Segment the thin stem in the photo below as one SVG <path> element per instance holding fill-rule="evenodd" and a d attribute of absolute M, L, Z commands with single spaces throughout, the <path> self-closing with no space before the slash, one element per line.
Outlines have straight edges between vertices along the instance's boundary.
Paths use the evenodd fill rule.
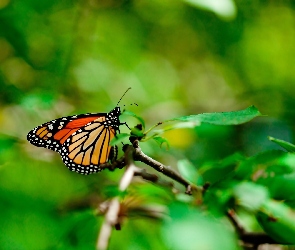
<path fill-rule="evenodd" d="M 233 209 L 229 209 L 231 210 L 228 210 L 227 215 L 228 218 L 231 222 L 235 228 L 239 235 L 241 235 L 245 233 L 245 230 L 244 229 L 240 224 L 237 219 L 235 211 Z"/>
<path fill-rule="evenodd" d="M 189 182 L 179 175 L 178 173 L 159 162 L 144 154 L 141 150 L 138 144 L 138 141 L 134 141 L 133 144 L 134 149 L 134 153 L 133 156 L 135 161 L 140 161 L 152 167 L 159 172 L 160 172 L 176 181 L 185 186 L 187 195 L 188 194 L 192 194 L 191 193 L 192 190 L 196 190 L 201 191 L 202 188 L 196 187 L 197 186 L 192 186 Z"/>
<path fill-rule="evenodd" d="M 286 244 L 282 242 L 278 242 L 273 239 L 269 236 L 267 234 L 263 233 L 255 232 L 257 233 L 245 233 L 240 236 L 240 239 L 245 243 L 251 244 L 255 246 L 258 246 L 262 244 Z"/>
<path fill-rule="evenodd" d="M 141 148 L 137 148 L 136 150 L 135 148 L 135 160 L 140 161 L 152 167 L 159 172 L 160 172 L 178 182 L 182 184 L 186 187 L 190 185 L 190 183 L 173 170 L 169 168 L 157 161 L 144 154 L 140 149 Z"/>
<path fill-rule="evenodd" d="M 139 169 L 134 173 L 134 176 L 139 176 L 143 178 L 141 179 L 147 180 L 161 186 L 165 187 L 174 188 L 174 183 L 171 181 L 167 181 L 163 180 L 158 176 L 156 174 L 152 174 L 148 173 L 145 169 L 141 169 L 137 168 Z"/>
<path fill-rule="evenodd" d="M 120 209 L 120 204 L 119 199 L 116 197 L 109 202 L 108 209 L 106 213 L 104 222 L 101 228 L 97 242 L 96 249 L 99 250 L 106 250 L 108 247 L 109 242 L 111 235 L 113 225 L 114 227 L 118 222 L 118 216 Z"/>
<path fill-rule="evenodd" d="M 144 134 L 146 135 L 147 134 L 156 127 L 162 124 L 163 124 L 163 122 L 159 122 L 153 126 L 147 130 L 146 130 Z"/>
<path fill-rule="evenodd" d="M 256 249 L 258 245 L 263 244 L 281 244 L 274 240 L 269 236 L 267 234 L 258 232 L 259 233 L 250 233 L 246 232 L 246 231 L 238 221 L 235 211 L 232 209 L 227 212 L 227 216 L 235 228 L 239 236 L 239 237 L 244 243 L 253 245 L 255 248 Z"/>

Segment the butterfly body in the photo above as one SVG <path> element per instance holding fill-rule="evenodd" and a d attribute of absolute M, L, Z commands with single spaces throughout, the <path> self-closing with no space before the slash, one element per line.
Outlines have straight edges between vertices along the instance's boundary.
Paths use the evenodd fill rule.
<path fill-rule="evenodd" d="M 70 116 L 59 118 L 43 124 L 35 128 L 28 133 L 27 138 L 28 141 L 35 146 L 47 148 L 57 152 L 60 154 L 64 163 L 70 170 L 83 174 L 89 174 L 101 171 L 100 165 L 107 162 L 110 158 L 113 148 L 108 144 L 116 135 L 120 131 L 118 127 L 124 123 L 120 123 L 119 117 L 121 113 L 120 107 L 116 106 L 113 110 L 108 113 L 92 113 Z"/>

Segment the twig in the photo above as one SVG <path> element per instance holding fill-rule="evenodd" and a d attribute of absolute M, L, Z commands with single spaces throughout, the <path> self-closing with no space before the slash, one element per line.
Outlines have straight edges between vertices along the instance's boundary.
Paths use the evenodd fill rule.
<path fill-rule="evenodd" d="M 235 211 L 232 209 L 230 210 L 228 210 L 227 215 L 228 218 L 231 222 L 235 228 L 238 234 L 241 235 L 245 233 L 245 229 L 241 226 L 237 219 Z"/>
<path fill-rule="evenodd" d="M 134 173 L 134 176 L 139 176 L 146 180 L 150 181 L 154 183 L 165 187 L 174 188 L 174 183 L 170 181 L 166 181 L 161 179 L 160 177 L 155 174 L 152 174 L 148 173 L 145 169 L 141 169 L 137 168 L 139 169 Z"/>
<path fill-rule="evenodd" d="M 116 197 L 110 201 L 107 212 L 106 211 L 105 219 L 100 231 L 96 247 L 97 250 L 106 250 L 108 246 L 111 234 L 112 228 L 114 226 L 118 223 L 118 215 L 120 210 L 120 206 L 119 199 Z"/>
<path fill-rule="evenodd" d="M 125 159 L 125 161 L 127 166 L 125 174 L 123 176 L 120 181 L 119 188 L 120 191 L 125 191 L 130 184 L 135 173 L 139 169 L 134 165 L 133 156 L 133 151 L 132 147 L 127 147 L 125 150 L 125 155 L 124 153 Z"/>
<path fill-rule="evenodd" d="M 277 242 L 269 236 L 267 234 L 263 233 L 245 233 L 241 235 L 240 238 L 244 243 L 250 244 L 256 246 L 263 244 L 286 244 L 282 242 L 281 243 Z"/>
<path fill-rule="evenodd" d="M 264 233 L 250 233 L 246 232 L 244 228 L 240 224 L 237 219 L 235 211 L 232 209 L 227 212 L 227 216 L 235 228 L 238 234 L 241 241 L 243 241 L 243 243 L 253 245 L 254 247 L 254 249 L 256 249 L 258 245 L 265 244 L 280 244 L 271 238 L 271 237 Z"/>
<path fill-rule="evenodd" d="M 148 180 L 154 183 L 159 184 L 163 186 L 174 187 L 174 186 L 173 182 L 164 181 L 160 179 L 157 175 L 153 174 L 147 173 L 145 169 L 142 169 L 135 166 L 134 163 L 133 159 L 135 151 L 134 147 L 130 146 L 131 145 L 126 145 L 124 149 L 125 153 L 126 161 L 128 168 L 126 171 L 125 176 L 126 177 L 121 179 L 121 183 L 122 183 L 126 182 L 126 186 L 128 186 L 133 176 L 140 176 L 144 179 Z M 127 181 L 127 177 L 129 178 L 129 182 Z M 126 189 L 121 189 L 119 190 L 123 191 Z"/>
<path fill-rule="evenodd" d="M 186 180 L 173 170 L 157 161 L 146 155 L 142 152 L 140 148 L 137 140 L 133 141 L 133 146 L 129 145 L 125 145 L 123 149 L 126 153 L 122 157 L 111 164 L 107 163 L 100 165 L 101 169 L 109 169 L 111 172 L 117 168 L 122 168 L 126 165 L 132 168 L 128 170 L 130 181 L 134 175 L 140 175 L 144 179 L 152 181 L 151 178 L 153 179 L 153 182 L 160 182 L 155 180 L 159 180 L 159 177 L 155 175 L 146 174 L 138 168 L 134 168 L 135 166 L 133 160 L 142 162 L 152 167 L 159 172 L 160 172 L 176 181 L 185 186 L 187 194 L 192 194 L 192 191 L 195 190 L 202 192 L 203 188 L 192 185 Z M 163 185 L 170 186 L 172 185 L 168 182 Z M 161 181 L 162 185 L 165 182 Z M 126 177 L 125 178 L 120 181 L 124 181 Z"/>
<path fill-rule="evenodd" d="M 185 186 L 187 195 L 192 193 L 192 189 L 201 191 L 201 189 L 195 186 L 193 186 L 186 180 L 173 170 L 146 155 L 142 152 L 137 140 L 136 139 L 133 143 L 134 151 L 133 157 L 135 161 L 140 161 L 152 167 L 159 172 L 160 172 Z"/>
<path fill-rule="evenodd" d="M 138 168 L 133 164 L 132 164 L 128 166 L 125 173 L 121 179 L 119 185 L 119 190 L 121 191 L 125 191 L 130 184 L 134 176 L 134 175 Z"/>
<path fill-rule="evenodd" d="M 118 231 L 120 229 L 119 216 L 120 210 L 120 206 L 119 197 L 114 197 L 107 205 L 107 211 L 105 215 L 105 219 L 100 231 L 97 243 L 97 250 L 106 250 L 108 246 L 110 237 L 111 235 L 112 228 L 114 225 Z M 130 161 L 126 171 L 120 181 L 119 186 L 119 190 L 121 191 L 125 191 L 130 184 L 132 179 L 134 175 L 134 172 L 136 168 L 132 161 Z"/>
<path fill-rule="evenodd" d="M 108 204 L 106 204 L 107 208 L 104 222 L 102 226 L 98 237 L 96 249 L 99 250 L 106 250 L 108 246 L 113 226 L 117 229 L 120 229 L 119 215 L 120 211 L 120 206 L 119 197 L 114 197 Z M 112 164 L 104 164 L 105 168 L 111 169 L 115 169 L 116 167 L 120 167 L 127 163 L 127 168 L 123 176 L 120 181 L 119 186 L 119 190 L 122 191 L 126 190 L 130 183 L 134 175 L 134 173 L 137 168 L 133 162 L 131 149 L 126 149 L 124 156 Z"/>

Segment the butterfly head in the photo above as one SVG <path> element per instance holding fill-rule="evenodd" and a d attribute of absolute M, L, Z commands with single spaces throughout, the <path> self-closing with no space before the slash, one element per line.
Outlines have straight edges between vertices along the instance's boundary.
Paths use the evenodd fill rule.
<path fill-rule="evenodd" d="M 120 123 L 119 116 L 122 114 L 121 109 L 119 105 L 120 102 L 125 95 L 131 88 L 128 88 L 124 93 L 118 102 L 115 108 L 108 113 L 107 115 L 107 119 L 106 119 L 108 124 L 110 125 L 116 130 L 120 132 L 119 127 L 121 125 L 127 123 Z"/>
<path fill-rule="evenodd" d="M 119 117 L 121 114 L 121 108 L 118 106 L 116 107 L 111 111 L 110 110 L 109 115 L 113 116 L 114 117 Z"/>
<path fill-rule="evenodd" d="M 121 110 L 119 106 L 116 107 L 107 114 L 107 121 L 113 128 L 118 129 L 120 125 L 120 122 L 119 117 L 121 114 Z"/>

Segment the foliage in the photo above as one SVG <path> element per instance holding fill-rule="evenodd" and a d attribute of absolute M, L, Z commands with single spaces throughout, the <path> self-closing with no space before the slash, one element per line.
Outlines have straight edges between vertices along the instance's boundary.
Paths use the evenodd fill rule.
<path fill-rule="evenodd" d="M 294 136 L 295 76 L 291 66 L 295 64 L 294 30 L 295 6 L 292 1 L 188 0 L 98 1 L 94 0 L 74 1 L 0 0 L 0 207 L 0 249 L 94 249 L 105 217 L 107 201 L 119 196 L 121 207 L 121 231 L 113 230 L 109 249 L 219 249 L 242 249 L 239 243 L 242 233 L 232 223 L 227 211 L 235 211 L 237 220 L 246 232 L 258 233 L 265 232 L 276 242 L 282 244 L 295 244 L 294 214 L 295 198 Z M 122 126 L 120 135 L 112 141 L 112 145 L 126 143 L 137 138 L 144 153 L 178 172 L 196 188 L 191 196 L 184 194 L 185 190 L 178 182 L 171 189 L 171 179 L 136 161 L 136 166 L 145 169 L 148 174 L 157 175 L 160 179 L 155 183 L 135 177 L 124 193 L 117 188 L 126 170 L 106 171 L 96 175 L 84 176 L 69 172 L 56 153 L 30 145 L 25 139 L 27 132 L 37 125 L 56 118 L 73 114 L 110 111 L 128 87 L 132 88 L 120 103 L 125 111 L 121 118 L 131 129 Z M 120 157 L 124 154 L 120 148 Z"/>

